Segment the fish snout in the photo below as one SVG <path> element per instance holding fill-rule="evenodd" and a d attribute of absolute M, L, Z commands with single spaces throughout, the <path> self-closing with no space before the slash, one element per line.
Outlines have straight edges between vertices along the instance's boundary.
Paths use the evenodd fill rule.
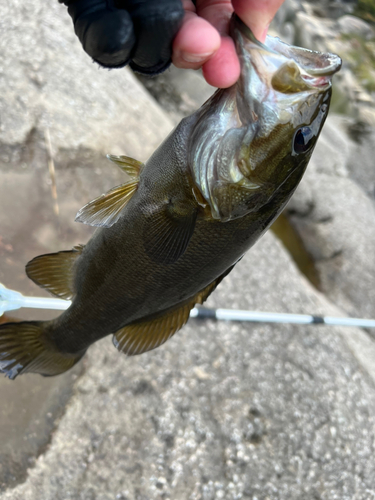
<path fill-rule="evenodd" d="M 276 70 L 272 78 L 272 85 L 275 90 L 283 91 L 287 93 L 291 91 L 297 92 L 305 90 L 323 90 L 331 86 L 332 76 L 340 70 L 342 64 L 342 60 L 338 55 L 331 53 L 322 53 L 298 47 L 288 45 L 277 38 L 267 37 L 267 46 L 273 51 L 278 53 L 281 57 L 279 66 Z"/>

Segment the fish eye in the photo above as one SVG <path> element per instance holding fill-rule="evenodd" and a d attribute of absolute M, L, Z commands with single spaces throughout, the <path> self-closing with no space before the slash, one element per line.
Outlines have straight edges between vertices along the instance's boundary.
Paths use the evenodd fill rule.
<path fill-rule="evenodd" d="M 310 127 L 301 127 L 296 133 L 294 137 L 294 141 L 293 145 L 294 153 L 298 155 L 306 152 L 310 149 L 313 144 L 314 135 Z"/>

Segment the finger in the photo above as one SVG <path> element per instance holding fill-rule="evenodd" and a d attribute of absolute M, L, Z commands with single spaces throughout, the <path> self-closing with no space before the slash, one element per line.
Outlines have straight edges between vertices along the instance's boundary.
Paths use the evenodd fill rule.
<path fill-rule="evenodd" d="M 206 61 L 219 49 L 221 43 L 219 34 L 215 28 L 209 23 L 192 12 L 189 11 L 185 13 L 183 24 L 176 37 L 173 43 L 173 53 L 172 58 L 173 62 L 177 67 L 184 68 L 198 69 Z"/>
<path fill-rule="evenodd" d="M 277 11 L 282 4 L 284 0 L 232 0 L 233 6 L 235 11 L 245 24 L 249 26 L 256 38 L 263 42 L 265 40 L 268 28 Z"/>
<path fill-rule="evenodd" d="M 226 88 L 236 83 L 240 75 L 240 64 L 236 52 L 233 40 L 229 37 L 222 37 L 220 49 L 204 64 L 202 68 L 203 74 L 207 82 L 214 87 Z"/>
<path fill-rule="evenodd" d="M 213 86 L 222 88 L 226 88 L 234 84 L 240 76 L 240 65 L 233 41 L 228 35 L 229 29 L 229 22 L 234 9 L 230 0 L 198 0 L 196 6 L 197 14 L 201 16 L 217 29 L 221 36 L 221 45 L 219 50 L 204 64 L 202 69 L 205 78 L 208 83 Z"/>
<path fill-rule="evenodd" d="M 146 74 L 150 74 L 154 75 L 163 71 L 169 66 L 172 52 L 172 42 L 174 37 L 181 25 L 184 14 L 181 0 L 160 0 L 156 2 L 153 0 L 117 0 L 116 5 L 119 7 L 124 7 L 129 13 L 132 19 L 137 42 L 130 65 L 134 70 Z"/>
<path fill-rule="evenodd" d="M 221 35 L 228 35 L 229 29 L 229 21 L 231 16 L 233 12 L 233 8 L 231 0 L 197 0 L 196 4 L 196 8 L 197 14 L 205 19 L 213 26 L 214 26 Z"/>

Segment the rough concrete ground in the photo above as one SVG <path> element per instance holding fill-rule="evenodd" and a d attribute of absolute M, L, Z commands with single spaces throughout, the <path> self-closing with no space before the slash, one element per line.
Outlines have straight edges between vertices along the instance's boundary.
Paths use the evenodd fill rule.
<path fill-rule="evenodd" d="M 92 347 L 82 363 L 86 370 L 74 385 L 74 392 L 47 446 L 31 465 L 21 483 L 0 493 L 0 500 L 184 499 L 350 499 L 367 500 L 375 497 L 374 422 L 375 391 L 374 342 L 361 330 L 317 326 L 257 325 L 190 321 L 187 326 L 162 348 L 133 359 L 117 353 L 108 338 Z M 23 266 L 34 255 L 86 242 L 85 226 L 72 223 L 79 206 L 122 180 L 121 174 L 103 160 L 106 152 L 131 154 L 144 160 L 171 128 L 171 121 L 128 72 L 99 72 L 81 53 L 69 23 L 56 2 L 34 1 L 1 7 L 1 47 L 3 74 L 0 107 L 1 124 L 0 145 L 1 211 L 0 230 L 3 240 L 0 280 L 24 292 L 41 293 L 24 277 Z M 287 312 L 341 314 L 307 283 L 277 239 L 269 233 L 258 243 L 219 287 L 206 305 Z M 44 132 L 49 125 L 55 160 L 61 222 L 57 224 L 51 199 Z M 14 382 L 2 380 L 8 407 L 16 401 L 20 378 Z M 39 376 L 25 376 L 32 400 L 32 388 L 42 383 Z M 12 430 L 28 443 L 30 438 L 23 426 Z M 36 58 L 42 59 L 39 67 L 27 65 Z M 45 83 L 34 90 L 35 78 Z M 41 407 L 30 422 L 44 414 Z"/>

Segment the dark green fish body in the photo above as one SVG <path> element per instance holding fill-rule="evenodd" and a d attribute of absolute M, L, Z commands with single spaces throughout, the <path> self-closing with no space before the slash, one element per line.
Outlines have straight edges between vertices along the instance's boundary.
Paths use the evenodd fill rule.
<path fill-rule="evenodd" d="M 128 355 L 138 354 L 161 345 L 185 324 L 194 305 L 203 302 L 242 256 L 266 230 L 283 209 L 302 177 L 327 114 L 330 95 L 330 77 L 339 67 L 339 58 L 291 47 L 269 38 L 270 49 L 256 42 L 249 31 L 238 19 L 232 22 L 232 32 L 242 64 L 241 79 L 232 89 L 220 90 L 195 113 L 184 119 L 144 165 L 127 157 L 110 157 L 131 177 L 131 181 L 114 189 L 85 206 L 77 215 L 77 220 L 100 227 L 85 246 L 76 247 L 71 251 L 37 257 L 27 265 L 27 275 L 39 285 L 60 297 L 72 300 L 71 307 L 53 321 L 0 324 L 0 368 L 10 379 L 24 372 L 36 372 L 48 375 L 61 373 L 75 364 L 92 343 L 112 333 L 116 347 Z"/>
<path fill-rule="evenodd" d="M 193 194 L 194 185 L 185 160 L 186 152 L 182 150 L 180 155 L 176 154 L 166 159 L 162 157 L 160 162 L 157 154 L 151 157 L 140 177 L 138 188 L 127 205 L 125 214 L 112 227 L 98 230 L 84 248 L 76 263 L 75 289 L 78 293 L 71 307 L 53 323 L 54 339 L 61 349 L 68 351 L 73 348 L 73 352 L 82 349 L 111 332 L 115 332 L 132 322 L 150 317 L 189 300 L 192 296 L 212 283 L 239 260 L 248 248 L 256 241 L 282 209 L 283 205 L 265 210 L 261 221 L 258 213 L 225 223 L 206 216 L 205 211 L 198 203 Z M 186 211 L 187 231 L 190 226 L 190 219 L 194 219 L 194 229 L 185 252 L 174 262 L 163 263 L 159 258 L 161 252 L 178 243 L 176 239 L 150 257 L 145 251 L 144 241 L 153 228 L 158 228 L 158 209 L 170 203 L 178 207 L 180 203 Z M 167 150 L 176 151 L 169 142 L 182 143 L 181 135 L 186 135 L 190 125 L 186 119 L 165 143 Z M 84 324 L 80 320 L 83 310 L 101 311 L 100 315 L 85 315 Z M 163 177 L 164 170 L 170 175 L 170 184 L 165 184 Z M 165 191 L 168 195 L 166 199 L 159 194 Z M 291 193 L 285 192 L 285 203 Z"/>

